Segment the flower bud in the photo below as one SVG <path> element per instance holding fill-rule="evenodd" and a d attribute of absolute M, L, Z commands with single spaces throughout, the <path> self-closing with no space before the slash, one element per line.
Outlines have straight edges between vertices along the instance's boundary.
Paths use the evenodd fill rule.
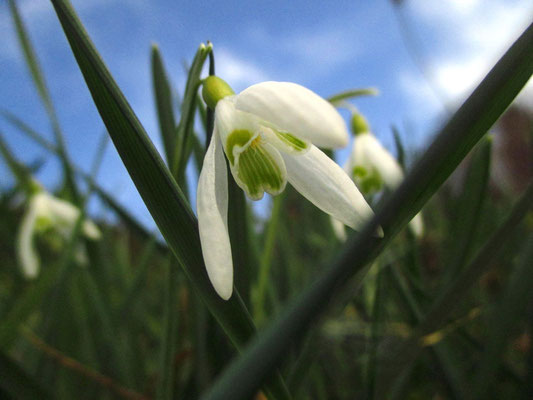
<path fill-rule="evenodd" d="M 218 101 L 225 97 L 236 94 L 231 87 L 222 79 L 216 76 L 208 76 L 203 82 L 202 96 L 208 107 L 214 110 Z"/>

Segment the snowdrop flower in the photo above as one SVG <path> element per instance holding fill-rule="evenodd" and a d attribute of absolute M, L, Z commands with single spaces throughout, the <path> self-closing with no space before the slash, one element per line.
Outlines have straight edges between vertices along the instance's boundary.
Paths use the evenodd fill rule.
<path fill-rule="evenodd" d="M 363 193 L 370 194 L 378 191 L 385 187 L 392 190 L 399 186 L 404 177 L 402 169 L 394 157 L 387 151 L 370 131 L 366 120 L 360 113 L 354 113 L 352 117 L 352 129 L 355 135 L 352 152 L 347 162 L 344 167 L 345 171 L 349 174 Z M 410 222 L 409 226 L 413 233 L 417 236 L 423 235 L 423 222 L 419 212 Z"/>
<path fill-rule="evenodd" d="M 17 244 L 17 254 L 24 276 L 29 279 L 37 277 L 40 266 L 40 261 L 33 242 L 35 233 L 57 233 L 60 238 L 66 239 L 71 235 L 77 220 L 80 214 L 80 210 L 70 203 L 53 196 L 40 188 L 29 198 L 27 210 L 24 216 L 18 233 Z M 82 232 L 87 238 L 95 240 L 99 239 L 101 235 L 99 228 L 91 221 L 85 219 L 82 224 Z M 84 249 L 80 249 L 76 254 L 76 258 L 81 261 L 86 260 Z"/>
<path fill-rule="evenodd" d="M 209 77 L 204 81 L 203 96 L 209 107 L 215 110 L 214 131 L 204 161 L 198 184 L 197 207 L 201 244 L 208 275 L 217 293 L 224 299 L 229 299 L 233 289 L 233 265 L 227 225 L 228 193 L 225 153 L 234 179 L 250 199 L 257 200 L 262 198 L 265 192 L 275 196 L 283 191 L 287 181 L 298 191 L 316 206 L 354 229 L 358 228 L 374 214 L 362 195 L 346 173 L 317 147 L 333 148 L 346 146 L 348 135 L 343 119 L 329 103 L 313 92 L 297 84 L 285 82 L 266 82 L 254 85 L 236 95 L 226 83 L 217 77 Z"/>

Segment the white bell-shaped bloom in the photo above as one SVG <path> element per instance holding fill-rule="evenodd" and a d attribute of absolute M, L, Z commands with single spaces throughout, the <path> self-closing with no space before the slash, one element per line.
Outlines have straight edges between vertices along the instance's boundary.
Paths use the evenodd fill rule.
<path fill-rule="evenodd" d="M 343 119 L 329 103 L 313 92 L 299 85 L 285 82 L 264 82 L 250 87 L 237 95 L 227 95 L 216 102 L 214 131 L 204 161 L 198 184 L 197 203 L 200 236 L 204 259 L 209 277 L 216 291 L 225 300 L 231 296 L 233 288 L 233 265 L 227 224 L 228 196 L 225 151 L 233 178 L 251 200 L 258 200 L 262 198 L 265 192 L 275 195 L 283 191 L 287 181 L 298 191 L 316 206 L 356 230 L 373 215 L 372 210 L 350 178 L 336 163 L 315 146 L 334 148 L 346 146 L 348 142 L 348 133 Z"/>
<path fill-rule="evenodd" d="M 393 190 L 397 188 L 405 177 L 401 167 L 397 161 L 381 144 L 371 132 L 357 132 L 355 136 L 352 151 L 350 156 L 344 167 L 346 173 L 350 175 L 362 192 L 366 194 L 370 194 L 380 190 L 384 187 Z M 421 236 L 423 233 L 423 221 L 419 212 L 409 223 L 409 227 L 416 236 Z"/>
<path fill-rule="evenodd" d="M 18 233 L 17 244 L 17 254 L 22 271 L 25 277 L 29 279 L 37 277 L 39 272 L 40 264 L 39 257 L 34 246 L 34 237 L 35 233 L 43 233 L 52 231 L 58 234 L 61 238 L 66 239 L 71 235 L 77 220 L 80 215 L 80 210 L 72 204 L 63 200 L 57 198 L 41 190 L 29 198 L 27 210 L 24 216 Z M 84 220 L 82 224 L 82 232 L 87 238 L 95 240 L 99 239 L 101 235 L 99 228 L 90 220 Z M 86 256 L 78 251 L 75 255 L 78 260 L 86 259 Z"/>
<path fill-rule="evenodd" d="M 345 166 L 345 170 L 354 180 L 359 188 L 365 193 L 371 193 L 375 191 L 379 191 L 383 186 L 393 189 L 397 187 L 403 179 L 403 173 L 399 164 L 396 160 L 381 144 L 373 134 L 369 132 L 360 133 L 355 136 L 351 154 Z"/>

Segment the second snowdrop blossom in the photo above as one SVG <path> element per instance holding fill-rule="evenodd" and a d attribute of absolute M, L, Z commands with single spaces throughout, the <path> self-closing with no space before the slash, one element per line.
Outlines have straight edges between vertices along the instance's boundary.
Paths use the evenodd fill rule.
<path fill-rule="evenodd" d="M 355 135 L 352 152 L 347 162 L 344 167 L 345 171 L 352 177 L 357 185 L 364 194 L 371 194 L 380 190 L 384 187 L 393 190 L 401 183 L 404 177 L 402 169 L 396 160 L 381 144 L 375 136 L 371 133 L 366 120 L 359 112 L 352 115 L 352 129 Z M 423 222 L 420 214 L 418 214 L 409 222 L 409 227 L 415 235 L 421 236 L 423 232 Z"/>
<path fill-rule="evenodd" d="M 38 233 L 46 233 L 48 238 L 52 238 L 51 233 L 57 234 L 61 240 L 65 240 L 70 236 L 80 215 L 80 210 L 72 204 L 64 200 L 57 198 L 46 192 L 40 186 L 29 198 L 27 209 L 18 232 L 17 245 L 17 254 L 23 274 L 28 279 L 37 278 L 40 267 L 40 260 L 34 245 L 34 236 Z M 91 220 L 84 220 L 82 223 L 82 233 L 89 239 L 96 240 L 100 238 L 101 233 L 98 227 Z M 83 262 L 86 259 L 85 248 L 80 248 L 75 254 L 76 259 Z"/>
<path fill-rule="evenodd" d="M 330 148 L 344 147 L 348 142 L 348 133 L 343 119 L 329 103 L 313 92 L 297 84 L 285 82 L 266 82 L 254 85 L 236 95 L 228 85 L 218 77 L 211 76 L 204 81 L 203 96 L 209 107 L 215 110 L 214 131 L 204 161 L 198 184 L 197 203 L 200 237 L 204 259 L 209 277 L 217 293 L 224 299 L 230 299 L 233 288 L 233 265 L 227 225 L 228 195 L 225 153 L 234 179 L 250 199 L 257 200 L 262 198 L 265 192 L 275 196 L 283 191 L 287 181 L 317 207 L 356 230 L 373 215 L 372 210 L 350 178 L 340 167 L 317 147 Z"/>

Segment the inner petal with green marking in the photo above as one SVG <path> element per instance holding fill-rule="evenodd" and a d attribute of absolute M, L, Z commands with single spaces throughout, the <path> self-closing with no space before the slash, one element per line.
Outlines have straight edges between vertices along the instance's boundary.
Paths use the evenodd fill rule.
<path fill-rule="evenodd" d="M 265 192 L 275 195 L 281 193 L 285 187 L 287 180 L 287 175 L 283 161 L 277 150 L 258 136 L 242 151 L 237 153 L 235 160 L 235 167 L 233 171 L 237 182 L 246 193 L 253 200 L 260 200 Z"/>

